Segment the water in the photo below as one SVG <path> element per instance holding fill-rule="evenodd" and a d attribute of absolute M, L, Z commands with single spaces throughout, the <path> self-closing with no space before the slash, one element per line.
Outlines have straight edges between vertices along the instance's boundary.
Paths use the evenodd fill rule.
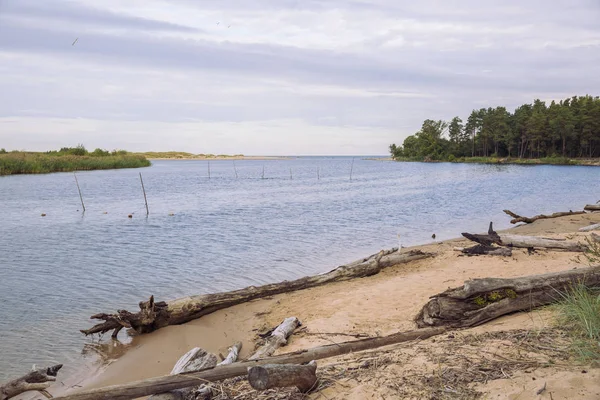
<path fill-rule="evenodd" d="M 77 330 L 90 327 L 89 315 L 99 312 L 112 312 L 120 308 L 135 310 L 138 302 L 153 294 L 161 301 L 188 295 L 227 290 L 295 278 L 324 271 L 382 249 L 396 246 L 399 232 L 405 246 L 431 241 L 432 232 L 441 240 L 459 236 L 462 231 L 485 231 L 490 220 L 498 229 L 509 227 L 510 218 L 501 212 L 505 207 L 523 215 L 579 209 L 585 204 L 600 199 L 599 169 L 594 167 L 514 166 L 381 162 L 355 159 L 350 181 L 351 158 L 304 158 L 288 160 L 234 162 L 240 179 L 236 179 L 232 161 L 212 161 L 210 181 L 206 161 L 155 161 L 152 167 L 139 170 L 94 171 L 77 173 L 87 210 L 83 215 L 72 173 L 2 177 L 0 183 L 0 381 L 21 373 L 32 364 L 64 363 L 67 374 L 82 365 L 81 350 L 87 341 Z M 147 219 L 138 173 L 142 171 L 151 213 Z M 266 179 L 261 179 L 263 165 Z"/>

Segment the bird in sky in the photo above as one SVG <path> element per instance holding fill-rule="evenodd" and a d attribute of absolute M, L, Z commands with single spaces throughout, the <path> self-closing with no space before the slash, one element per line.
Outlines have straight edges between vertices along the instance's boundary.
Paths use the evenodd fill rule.
<path fill-rule="evenodd" d="M 78 39 L 77 37 L 73 42 L 72 45 L 73 46 L 77 43 Z"/>
<path fill-rule="evenodd" d="M 220 23 L 221 22 L 217 22 L 216 25 L 219 25 Z"/>

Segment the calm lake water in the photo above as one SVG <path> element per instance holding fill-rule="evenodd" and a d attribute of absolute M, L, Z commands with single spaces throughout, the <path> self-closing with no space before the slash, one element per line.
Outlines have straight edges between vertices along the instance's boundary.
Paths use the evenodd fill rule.
<path fill-rule="evenodd" d="M 501 212 L 505 207 L 523 215 L 578 209 L 600 198 L 600 169 L 592 167 L 514 166 L 378 162 L 355 158 L 350 181 L 351 157 L 309 157 L 290 160 L 236 161 L 237 180 L 233 161 L 212 161 L 210 180 L 206 161 L 156 161 L 146 169 L 82 172 L 77 174 L 87 209 L 83 214 L 72 173 L 0 177 L 0 381 L 23 373 L 34 363 L 41 365 L 64 362 L 67 375 L 82 366 L 82 346 L 89 341 L 77 330 L 90 327 L 89 315 L 99 312 L 112 312 L 119 308 L 135 310 L 138 302 L 153 294 L 161 301 L 186 295 L 223 291 L 319 273 L 385 248 L 397 246 L 399 232 L 404 246 L 430 242 L 432 232 L 441 240 L 459 236 L 462 231 L 485 231 L 490 220 L 500 229 L 509 227 L 509 218 Z M 151 212 L 147 219 L 138 173 L 143 174 Z"/>

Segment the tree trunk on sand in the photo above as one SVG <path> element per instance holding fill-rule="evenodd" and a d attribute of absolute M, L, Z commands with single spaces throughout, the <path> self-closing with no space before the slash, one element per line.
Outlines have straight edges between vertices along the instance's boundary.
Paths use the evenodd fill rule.
<path fill-rule="evenodd" d="M 21 377 L 8 382 L 0 386 L 0 400 L 6 400 L 28 391 L 38 391 L 43 393 L 47 397 L 51 397 L 45 390 L 49 388 L 55 380 L 59 370 L 62 368 L 62 364 L 43 369 L 34 369 L 27 374 Z"/>
<path fill-rule="evenodd" d="M 585 214 L 585 211 L 580 211 L 558 212 L 554 213 L 550 215 L 545 215 L 541 214 L 530 218 L 521 216 L 514 213 L 509 210 L 502 210 L 507 214 L 512 217 L 511 224 L 515 224 L 521 222 L 528 223 L 526 224 L 532 223 L 540 219 L 546 219 L 555 218 L 572 215 Z"/>
<path fill-rule="evenodd" d="M 255 360 L 271 356 L 278 348 L 287 344 L 287 339 L 297 327 L 301 326 L 301 322 L 295 317 L 289 317 L 284 320 L 271 334 L 267 339 L 265 345 L 263 346 L 250 357 L 249 360 Z"/>
<path fill-rule="evenodd" d="M 493 226 L 491 222 L 490 223 L 488 234 L 479 234 L 461 233 L 465 238 L 486 246 L 490 246 L 493 244 L 510 247 L 527 248 L 540 248 L 557 249 L 576 252 L 582 252 L 586 250 L 586 246 L 577 242 L 567 241 L 564 239 L 559 239 L 545 238 L 533 236 L 514 235 L 502 233 L 499 234 L 493 230 Z"/>
<path fill-rule="evenodd" d="M 581 232 L 587 232 L 595 230 L 600 230 L 600 222 L 599 224 L 595 224 L 581 228 L 578 230 Z"/>
<path fill-rule="evenodd" d="M 597 286 L 600 282 L 600 266 L 590 268 L 576 269 L 567 271 L 508 279 L 494 278 L 475 279 L 466 282 L 462 287 L 450 289 L 433 297 L 422 309 L 415 320 L 419 327 L 448 327 L 457 328 L 476 326 L 509 313 L 527 310 L 561 300 L 561 293 L 565 293 L 573 286 L 581 283 L 591 286 Z"/>
<path fill-rule="evenodd" d="M 95 314 L 91 318 L 106 321 L 86 330 L 80 330 L 86 335 L 113 331 L 112 337 L 116 337 L 121 328 L 131 328 L 138 333 L 148 333 L 166 326 L 182 324 L 219 310 L 256 299 L 319 286 L 329 283 L 343 281 L 375 275 L 385 268 L 398 264 L 406 263 L 434 256 L 432 253 L 426 253 L 416 250 L 400 253 L 395 249 L 391 249 L 337 268 L 327 273 L 273 284 L 269 284 L 257 287 L 253 286 L 234 291 L 203 295 L 191 296 L 168 302 L 155 302 L 152 295 L 149 301 L 139 302 L 140 312 L 132 313 L 125 310 L 118 310 L 116 314 Z"/>
<path fill-rule="evenodd" d="M 474 246 L 468 248 L 460 247 L 455 247 L 454 250 L 462 252 L 463 254 L 472 255 L 485 255 L 508 256 L 512 256 L 512 250 L 509 248 L 501 248 L 497 247 L 478 244 Z"/>
<path fill-rule="evenodd" d="M 225 365 L 230 364 L 236 361 L 240 350 L 242 346 L 241 342 L 236 342 L 229 350 L 228 356 L 221 362 L 217 364 L 216 356 L 199 348 L 195 348 L 191 350 L 179 359 L 169 375 L 175 375 L 190 372 L 194 372 L 213 368 L 218 365 Z M 163 393 L 156 394 L 149 397 L 148 400 L 183 400 L 193 393 L 193 398 L 197 399 L 204 398 L 210 398 L 211 394 L 211 388 L 205 385 L 200 385 L 197 389 L 190 388 L 178 389 Z"/>
<path fill-rule="evenodd" d="M 317 365 L 315 361 L 311 361 L 308 365 L 284 364 L 269 364 L 250 368 L 248 372 L 248 380 L 252 388 L 259 390 L 265 390 L 273 388 L 286 387 L 297 387 L 301 392 L 305 393 L 311 390 L 315 385 L 317 381 L 316 373 Z"/>
<path fill-rule="evenodd" d="M 281 355 L 259 360 L 235 363 L 197 372 L 158 377 L 131 383 L 90 390 L 55 398 L 57 400 L 102 400 L 106 399 L 119 400 L 125 400 L 197 385 L 199 381 L 216 381 L 234 377 L 247 375 L 248 368 L 268 364 L 300 364 L 312 361 L 375 348 L 415 340 L 428 338 L 446 332 L 446 328 L 436 327 L 398 333 L 387 336 L 333 344 Z"/>
<path fill-rule="evenodd" d="M 584 207 L 584 210 L 589 211 L 600 211 L 600 204 L 589 204 Z"/>

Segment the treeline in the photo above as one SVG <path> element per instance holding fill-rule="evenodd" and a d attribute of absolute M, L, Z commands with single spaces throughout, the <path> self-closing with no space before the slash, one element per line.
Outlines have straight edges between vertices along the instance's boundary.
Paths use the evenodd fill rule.
<path fill-rule="evenodd" d="M 600 98 L 587 95 L 562 100 L 558 102 L 552 101 L 549 105 L 538 99 L 531 104 L 524 104 L 511 113 L 505 107 L 487 108 L 472 111 L 466 121 L 456 116 L 449 122 L 443 121 L 426 120 L 419 131 L 405 139 L 402 146 L 390 145 L 389 150 L 394 159 L 433 160 L 443 160 L 454 161 L 460 158 L 471 157 L 503 157 L 524 159 L 537 158 L 589 158 L 600 157 Z"/>
<path fill-rule="evenodd" d="M 106 169 L 133 168 L 146 167 L 152 165 L 144 156 L 132 154 L 122 150 L 109 151 L 101 149 L 96 149 L 90 153 L 82 144 L 75 147 L 64 147 L 59 150 L 43 152 L 31 152 L 15 151 L 7 152 L 4 148 L 0 149 L 0 175 L 29 174 Z"/>

